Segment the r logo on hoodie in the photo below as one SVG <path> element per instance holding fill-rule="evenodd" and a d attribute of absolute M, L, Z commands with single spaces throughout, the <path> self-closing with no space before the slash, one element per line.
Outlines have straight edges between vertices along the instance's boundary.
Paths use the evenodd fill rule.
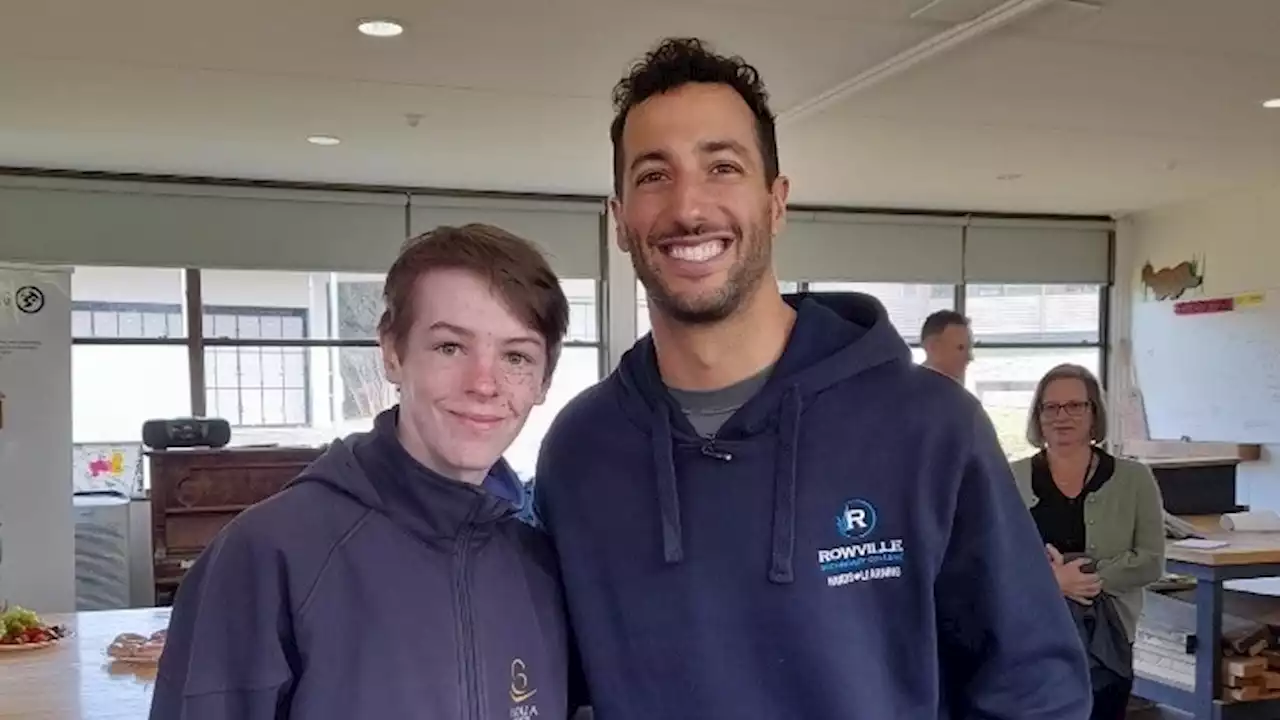
<path fill-rule="evenodd" d="M 901 577 L 905 552 L 903 539 L 898 538 L 860 542 L 870 537 L 876 530 L 878 517 L 874 506 L 866 500 L 855 498 L 846 501 L 835 517 L 835 526 L 840 536 L 854 543 L 818 551 L 818 562 L 827 579 L 828 587 L 838 587 L 852 583 Z"/>

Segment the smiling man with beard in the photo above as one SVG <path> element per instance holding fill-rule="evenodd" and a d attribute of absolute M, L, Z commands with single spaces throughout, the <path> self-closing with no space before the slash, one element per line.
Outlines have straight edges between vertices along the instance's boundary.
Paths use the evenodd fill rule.
<path fill-rule="evenodd" d="M 855 293 L 782 297 L 772 267 L 772 246 L 783 227 L 790 182 L 780 173 L 773 117 L 758 72 L 740 59 L 719 56 L 694 39 L 670 39 L 648 54 L 615 89 L 614 160 L 616 232 L 650 298 L 651 333 L 629 350 L 616 372 L 563 409 L 546 439 L 539 459 L 537 504 L 561 558 L 567 599 L 597 716 L 605 720 L 907 718 L 1062 720 L 1088 718 L 1090 697 L 1086 658 L 986 415 L 974 398 L 944 376 L 912 365 L 910 352 L 875 299 Z"/>

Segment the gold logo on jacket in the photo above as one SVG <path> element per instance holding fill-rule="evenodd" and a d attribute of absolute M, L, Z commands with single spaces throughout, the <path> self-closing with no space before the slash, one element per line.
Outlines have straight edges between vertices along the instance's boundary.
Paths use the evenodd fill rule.
<path fill-rule="evenodd" d="M 511 664 L 511 676 L 510 697 L 513 703 L 520 704 L 526 702 L 537 693 L 537 689 L 532 687 L 526 671 L 526 663 L 517 657 Z"/>

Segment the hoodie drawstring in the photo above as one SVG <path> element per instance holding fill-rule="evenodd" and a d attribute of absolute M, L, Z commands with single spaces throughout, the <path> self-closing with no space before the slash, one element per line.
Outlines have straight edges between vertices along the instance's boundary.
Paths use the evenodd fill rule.
<path fill-rule="evenodd" d="M 788 584 L 794 581 L 793 563 L 795 546 L 797 455 L 800 433 L 802 402 L 799 387 L 793 387 L 783 396 L 774 482 L 774 500 L 769 578 L 773 583 Z M 662 526 L 664 561 L 669 564 L 677 564 L 683 561 L 683 542 L 671 420 L 667 412 L 658 412 L 657 424 L 651 437 Z"/>
<path fill-rule="evenodd" d="M 674 446 L 670 416 L 666 411 L 657 413 L 659 422 L 652 435 L 653 450 L 662 525 L 664 558 L 669 565 L 683 562 L 682 532 L 676 474 L 673 453 Z"/>
<path fill-rule="evenodd" d="M 797 452 L 799 441 L 800 420 L 802 403 L 798 387 L 793 386 L 785 394 L 782 403 L 777 452 L 777 466 L 775 471 L 774 502 L 771 561 L 769 577 L 773 583 L 788 584 L 794 581 L 793 562 L 795 545 Z"/>

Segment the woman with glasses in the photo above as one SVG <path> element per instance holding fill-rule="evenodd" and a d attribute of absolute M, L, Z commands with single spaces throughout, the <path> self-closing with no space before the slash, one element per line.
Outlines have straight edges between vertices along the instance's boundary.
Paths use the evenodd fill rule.
<path fill-rule="evenodd" d="M 1162 577 L 1164 562 L 1163 501 L 1151 471 L 1141 463 L 1112 456 L 1100 446 L 1107 434 L 1106 411 L 1099 382 L 1089 369 L 1066 363 L 1052 369 L 1038 382 L 1028 420 L 1027 440 L 1039 453 L 1012 463 L 1015 479 L 1046 546 L 1046 554 L 1063 594 L 1075 614 L 1091 659 L 1094 693 L 1093 720 L 1122 720 L 1132 686 L 1132 645 L 1142 605 L 1143 588 Z"/>

